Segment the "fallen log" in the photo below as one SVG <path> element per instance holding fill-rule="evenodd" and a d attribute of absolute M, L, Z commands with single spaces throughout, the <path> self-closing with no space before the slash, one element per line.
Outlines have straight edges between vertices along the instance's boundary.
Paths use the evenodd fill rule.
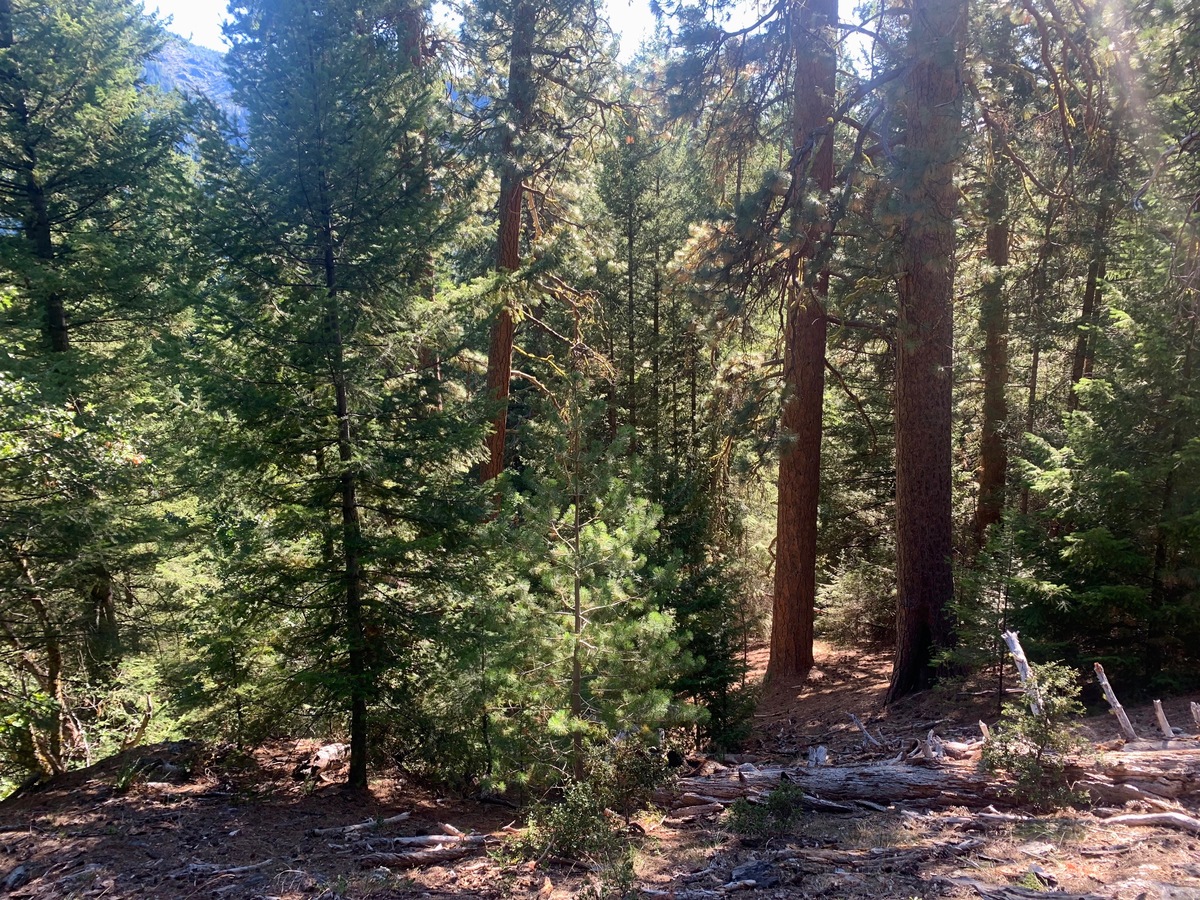
<path fill-rule="evenodd" d="M 475 852 L 483 843 L 475 844 L 456 844 L 446 847 L 400 853 L 374 853 L 362 856 L 359 860 L 364 867 L 384 866 L 394 868 L 410 868 L 441 863 L 461 858 Z"/>
<path fill-rule="evenodd" d="M 1200 820 L 1177 812 L 1164 812 L 1153 814 L 1120 815 L 1105 820 L 1107 824 L 1120 824 L 1136 826 L 1162 826 L 1178 828 L 1189 831 L 1196 834 L 1200 834 Z"/>
<path fill-rule="evenodd" d="M 405 821 L 410 817 L 410 813 L 404 812 L 392 817 L 381 819 L 370 819 L 363 822 L 344 826 L 338 826 L 322 828 L 314 828 L 309 831 L 310 836 L 323 836 L 349 834 L 364 831 L 373 830 L 380 827 Z"/>
<path fill-rule="evenodd" d="M 796 767 L 764 767 L 752 772 L 737 772 L 681 778 L 673 790 L 657 792 L 654 801 L 673 809 L 680 794 L 690 793 L 711 802 L 727 804 L 734 800 L 772 790 L 784 779 L 807 793 L 832 801 L 906 802 L 941 808 L 960 806 L 975 808 L 991 804 L 1006 806 L 1020 805 L 1010 782 L 1000 776 L 988 774 L 972 764 L 948 762 L 936 768 L 892 762 L 844 766 Z M 1200 797 L 1200 749 L 1172 750 L 1151 754 L 1106 753 L 1090 764 L 1077 762 L 1067 766 L 1067 778 L 1085 788 L 1096 801 L 1121 803 L 1131 799 L 1155 798 L 1172 801 Z"/>

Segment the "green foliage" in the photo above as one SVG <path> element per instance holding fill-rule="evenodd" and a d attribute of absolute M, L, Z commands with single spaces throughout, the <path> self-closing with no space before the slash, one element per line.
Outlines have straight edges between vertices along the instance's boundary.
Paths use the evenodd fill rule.
<path fill-rule="evenodd" d="M 754 800 L 740 798 L 731 805 L 725 824 L 728 829 L 737 835 L 753 838 L 762 838 L 786 835 L 792 833 L 800 822 L 803 810 L 802 801 L 805 793 L 797 786 L 790 783 L 782 783 L 763 797 Z"/>
<path fill-rule="evenodd" d="M 662 748 L 647 746 L 632 738 L 619 742 L 593 746 L 588 756 L 585 778 L 568 782 L 562 789 L 560 798 L 554 801 L 540 801 L 532 805 L 528 813 L 527 830 L 512 847 L 525 858 L 540 858 L 551 855 L 620 867 L 627 864 L 629 845 L 623 822 L 648 804 L 652 792 L 664 784 L 670 774 Z"/>
<path fill-rule="evenodd" d="M 983 765 L 990 771 L 1006 773 L 1015 779 L 1014 795 L 1035 809 L 1052 809 L 1081 802 L 1084 796 L 1068 779 L 1066 774 L 1067 762 L 1084 752 L 1089 744 L 1071 730 L 1071 721 L 1083 714 L 1077 673 L 1066 666 L 1054 662 L 1034 666 L 1031 684 L 1027 689 L 1039 699 L 1040 711 L 1034 713 L 1028 701 L 1005 703 L 1002 721 L 993 729 L 983 752 Z"/>

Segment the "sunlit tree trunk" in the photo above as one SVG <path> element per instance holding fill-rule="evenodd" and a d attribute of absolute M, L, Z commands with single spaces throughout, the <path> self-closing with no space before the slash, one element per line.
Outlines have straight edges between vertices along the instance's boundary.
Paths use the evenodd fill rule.
<path fill-rule="evenodd" d="M 933 660 L 937 649 L 951 644 L 952 630 L 948 607 L 952 597 L 951 446 L 953 308 L 956 238 L 957 189 L 954 183 L 955 164 L 962 132 L 962 55 L 967 16 L 965 0 L 915 0 L 911 6 L 907 73 L 901 101 L 908 133 L 895 192 L 902 219 L 900 242 L 901 271 L 898 286 L 899 321 L 895 399 L 896 440 L 897 644 L 888 703 L 931 684 L 935 674 Z"/>
<path fill-rule="evenodd" d="M 811 272 L 805 270 L 815 260 L 819 244 L 828 231 L 827 222 L 805 222 L 802 211 L 809 186 L 824 195 L 834 187 L 833 122 L 837 70 L 836 41 L 837 8 L 835 0 L 809 0 L 791 5 L 789 24 L 795 73 L 793 84 L 791 218 L 792 232 L 806 234 L 802 245 L 794 252 L 789 264 L 784 344 L 784 398 L 780 428 L 782 442 L 778 483 L 776 554 L 771 649 L 767 678 L 772 681 L 804 679 L 813 665 L 817 537 L 827 323 L 825 304 L 829 282 L 829 271 Z"/>

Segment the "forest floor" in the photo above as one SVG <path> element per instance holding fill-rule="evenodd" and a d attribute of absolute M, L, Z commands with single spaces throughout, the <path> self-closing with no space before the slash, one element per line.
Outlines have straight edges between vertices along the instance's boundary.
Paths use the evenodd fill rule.
<path fill-rule="evenodd" d="M 402 869 L 377 865 L 364 857 L 365 842 L 387 845 L 391 837 L 437 833 L 443 823 L 502 842 L 518 821 L 512 809 L 437 796 L 390 777 L 373 781 L 369 799 L 349 797 L 336 782 L 292 777 L 316 745 L 313 741 L 271 744 L 248 755 L 183 743 L 136 748 L 0 804 L 0 897 L 23 898 L 332 898 L 388 900 L 599 896 L 598 876 L 581 865 L 551 860 L 516 864 L 483 849 L 436 865 Z M 733 833 L 724 815 L 644 814 L 637 820 L 635 895 L 693 900 L 728 896 L 750 900 L 793 898 L 984 898 L 1006 900 L 1043 895 L 1141 900 L 1200 900 L 1200 835 L 1165 828 L 1115 826 L 1089 812 L 1073 810 L 1042 817 L 978 817 L 963 809 L 929 812 L 879 796 L 883 810 L 863 809 L 850 814 L 807 812 L 789 834 L 758 840 Z M 995 699 L 978 686 L 923 694 L 886 709 L 882 704 L 890 665 L 886 655 L 821 646 L 808 684 L 763 697 L 744 753 L 726 759 L 735 763 L 792 762 L 817 743 L 826 746 L 835 764 L 860 756 L 862 737 L 849 712 L 888 739 L 918 737 L 934 727 L 945 740 L 978 735 L 978 719 L 995 720 Z M 317 834 L 313 831 L 391 817 L 409 812 L 405 820 L 354 835 Z M 1083 725 L 1098 742 L 1117 736 L 1111 718 L 1099 715 Z M 1153 714 L 1149 705 L 1128 710 L 1140 732 L 1153 734 Z M 1192 696 L 1163 702 L 1170 719 L 1185 723 Z M 761 674 L 766 650 L 754 650 L 751 667 Z"/>

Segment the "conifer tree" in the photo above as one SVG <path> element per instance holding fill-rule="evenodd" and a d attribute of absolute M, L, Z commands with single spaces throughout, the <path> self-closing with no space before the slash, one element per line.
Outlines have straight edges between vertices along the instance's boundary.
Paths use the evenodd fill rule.
<path fill-rule="evenodd" d="M 895 185 L 896 212 L 900 218 L 900 234 L 896 392 L 897 646 L 888 698 L 889 703 L 930 683 L 934 673 L 932 661 L 937 648 L 948 647 L 952 637 L 949 607 L 952 596 L 952 355 L 957 193 L 953 174 L 962 136 L 962 58 L 967 22 L 966 4 L 958 0 L 916 0 L 910 12 L 907 67 L 902 104 L 907 132 Z"/>
<path fill-rule="evenodd" d="M 168 492 L 161 414 L 170 388 L 152 386 L 151 338 L 164 334 L 191 280 L 175 218 L 184 190 L 176 148 L 182 136 L 182 117 L 171 101 L 145 87 L 142 70 L 165 36 L 135 3 L 122 0 L 1 0 L 0 5 L 0 257 L 0 317 L 5 335 L 0 367 L 0 634 L 14 664 L 5 674 L 8 713 L 27 726 L 15 734 L 23 764 L 56 772 L 90 752 L 88 713 L 116 675 L 125 649 L 137 641 L 125 632 L 140 580 L 151 576 L 163 522 L 156 501 Z"/>
<path fill-rule="evenodd" d="M 207 386 L 213 404 L 235 418 L 225 427 L 235 467 L 226 481 L 225 516 L 241 522 L 228 549 L 243 575 L 242 609 L 267 604 L 299 613 L 277 636 L 289 674 L 349 713 L 351 788 L 366 788 L 371 708 L 385 694 L 386 675 L 421 642 L 420 622 L 435 621 L 451 605 L 444 591 L 459 569 L 449 546 L 460 539 L 468 506 L 456 505 L 477 435 L 463 411 L 429 401 L 423 364 L 436 314 L 427 296 L 428 261 L 448 222 L 444 185 L 429 181 L 436 161 L 426 136 L 441 127 L 432 107 L 432 72 L 412 51 L 414 15 L 406 4 L 385 0 L 365 5 L 344 0 L 260 0 L 236 8 L 229 67 L 235 98 L 248 111 L 248 140 L 233 170 L 213 177 L 216 220 L 231 274 L 214 300 L 206 357 L 218 364 Z"/>

